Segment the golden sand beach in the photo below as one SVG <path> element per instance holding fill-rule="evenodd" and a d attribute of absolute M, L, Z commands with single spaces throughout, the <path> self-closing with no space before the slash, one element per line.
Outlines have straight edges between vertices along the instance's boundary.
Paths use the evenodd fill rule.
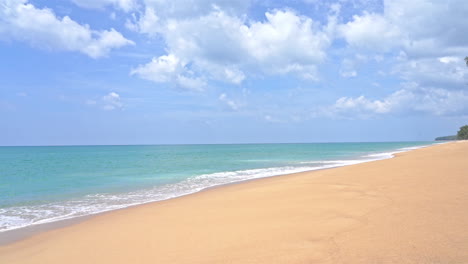
<path fill-rule="evenodd" d="M 399 154 L 394 158 L 332 169 L 274 177 L 225 186 L 170 200 L 143 205 L 98 215 L 77 224 L 37 234 L 27 239 L 0 247 L 0 263 L 113 263 L 360 263 L 418 263 L 431 264 L 468 263 L 468 142 L 453 142 Z"/>

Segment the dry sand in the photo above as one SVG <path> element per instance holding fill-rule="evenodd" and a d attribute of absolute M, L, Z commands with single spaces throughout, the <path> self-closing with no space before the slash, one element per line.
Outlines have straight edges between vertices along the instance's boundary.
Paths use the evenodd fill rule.
<path fill-rule="evenodd" d="M 252 181 L 213 189 L 180 198 L 135 207 L 103 214 L 71 226 L 41 233 L 20 242 L 0 247 L 0 263 L 180 263 L 396 263 L 417 263 L 430 264 L 468 263 L 468 142 L 454 142 L 400 154 L 395 158 L 333 169 L 295 174 Z"/>

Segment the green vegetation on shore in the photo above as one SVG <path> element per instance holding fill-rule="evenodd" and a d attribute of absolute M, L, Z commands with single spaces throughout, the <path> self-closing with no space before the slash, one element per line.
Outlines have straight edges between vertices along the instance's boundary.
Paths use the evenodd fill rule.
<path fill-rule="evenodd" d="M 461 127 L 460 128 L 460 129 L 457 134 L 457 139 L 462 140 L 467 140 L 468 138 L 468 125 L 466 125 Z M 467 59 L 467 63 L 468 65 L 468 61 Z"/>
<path fill-rule="evenodd" d="M 468 125 L 461 126 L 458 132 L 457 135 L 447 136 L 439 137 L 435 138 L 436 141 L 453 140 L 468 140 Z M 468 63 L 468 57 L 464 59 L 467 60 L 467 65 Z"/>
<path fill-rule="evenodd" d="M 435 138 L 436 141 L 440 141 L 451 140 L 456 140 L 458 139 L 457 135 L 453 135 L 451 136 L 447 136 L 439 137 Z"/>

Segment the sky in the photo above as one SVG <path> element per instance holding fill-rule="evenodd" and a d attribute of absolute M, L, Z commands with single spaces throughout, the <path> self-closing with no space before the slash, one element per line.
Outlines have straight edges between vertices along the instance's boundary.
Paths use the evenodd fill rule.
<path fill-rule="evenodd" d="M 427 141 L 439 136 L 456 134 L 459 127 L 468 123 L 468 68 L 463 60 L 468 54 L 468 2 L 464 0 L 338 0 L 334 1 L 302 0 L 76 0 L 0 0 L 0 145 L 182 144 L 221 143 L 355 142 L 372 141 Z"/>

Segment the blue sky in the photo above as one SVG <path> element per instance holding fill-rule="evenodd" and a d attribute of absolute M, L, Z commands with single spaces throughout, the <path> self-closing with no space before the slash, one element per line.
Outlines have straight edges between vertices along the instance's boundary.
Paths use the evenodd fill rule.
<path fill-rule="evenodd" d="M 0 0 L 0 145 L 127 144 L 294 142 L 431 140 L 435 137 L 456 133 L 460 126 L 468 123 L 468 70 L 463 59 L 468 54 L 467 21 L 468 5 L 467 0 L 436 1 L 420 0 L 408 1 L 340 0 L 336 1 L 298 0 L 277 1 L 267 0 L 175 0 Z"/>

